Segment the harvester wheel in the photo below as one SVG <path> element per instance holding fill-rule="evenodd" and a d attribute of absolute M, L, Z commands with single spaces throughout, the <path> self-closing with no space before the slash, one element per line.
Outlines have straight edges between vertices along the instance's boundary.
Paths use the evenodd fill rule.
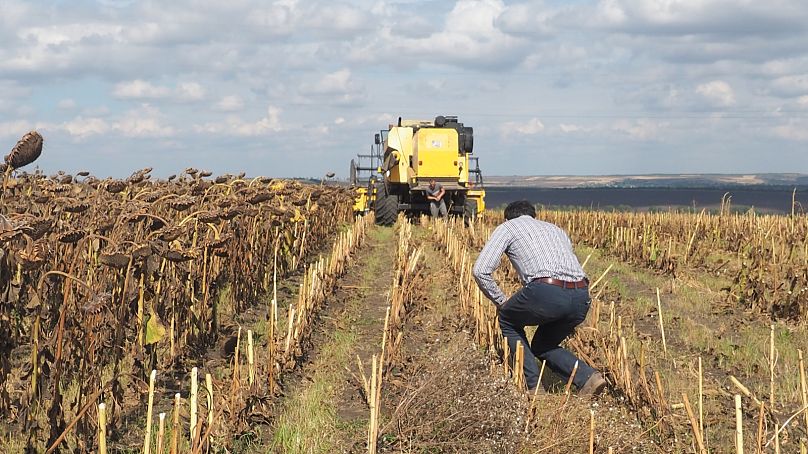
<path fill-rule="evenodd" d="M 391 226 L 396 222 L 398 214 L 398 198 L 395 194 L 391 194 L 386 191 L 384 187 L 380 187 L 377 192 L 375 204 L 375 220 L 376 224 L 386 226 Z"/>
<path fill-rule="evenodd" d="M 472 222 L 476 221 L 477 217 L 477 204 L 475 200 L 467 198 L 464 203 L 464 224 L 467 226 Z"/>

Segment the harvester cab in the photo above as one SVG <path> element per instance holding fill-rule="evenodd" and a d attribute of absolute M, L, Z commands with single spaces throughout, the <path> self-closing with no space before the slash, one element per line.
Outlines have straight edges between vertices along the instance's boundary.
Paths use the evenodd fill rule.
<path fill-rule="evenodd" d="M 375 154 L 380 163 L 378 170 L 380 175 L 374 207 L 377 224 L 390 225 L 394 223 L 399 212 L 415 215 L 430 212 L 430 203 L 425 194 L 432 179 L 445 189 L 444 201 L 449 214 L 464 216 L 466 220 L 474 219 L 484 208 L 482 181 L 477 159 L 472 157 L 473 145 L 473 129 L 464 125 L 454 116 L 438 116 L 433 120 L 400 120 L 374 136 Z M 475 165 L 475 169 L 470 168 L 472 161 Z"/>

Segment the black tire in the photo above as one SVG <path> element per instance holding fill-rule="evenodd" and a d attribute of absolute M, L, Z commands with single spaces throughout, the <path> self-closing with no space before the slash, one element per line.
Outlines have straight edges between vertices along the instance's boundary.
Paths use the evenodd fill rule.
<path fill-rule="evenodd" d="M 464 203 L 464 223 L 467 227 L 471 222 L 477 221 L 477 205 L 474 199 L 467 198 Z"/>
<path fill-rule="evenodd" d="M 398 198 L 396 195 L 388 193 L 384 186 L 378 187 L 374 209 L 375 213 L 375 222 L 377 225 L 388 226 L 392 226 L 396 222 L 398 214 Z"/>

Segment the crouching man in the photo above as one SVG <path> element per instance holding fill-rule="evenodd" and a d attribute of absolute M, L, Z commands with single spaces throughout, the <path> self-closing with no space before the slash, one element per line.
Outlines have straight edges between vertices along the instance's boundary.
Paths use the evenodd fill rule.
<path fill-rule="evenodd" d="M 436 182 L 436 180 L 430 179 L 428 188 L 425 190 L 426 196 L 430 203 L 430 213 L 433 218 L 440 216 L 445 218 L 447 215 L 447 207 L 444 198 L 445 190 L 441 184 Z"/>
<path fill-rule="evenodd" d="M 576 360 L 579 366 L 572 382 L 579 388 L 579 394 L 599 394 L 607 383 L 600 373 L 560 345 L 586 317 L 590 307 L 588 280 L 573 250 L 571 242 L 566 233 L 556 225 L 535 219 L 535 209 L 529 201 L 517 201 L 508 205 L 504 213 L 505 221 L 495 229 L 479 255 L 473 267 L 473 274 L 482 292 L 497 305 L 499 321 L 502 333 L 507 339 L 511 353 L 511 361 L 516 351 L 517 341 L 521 341 L 524 347 L 524 374 L 529 391 L 534 391 L 539 384 L 537 358 L 566 380 L 571 376 Z M 518 275 L 523 287 L 508 299 L 491 276 L 499 266 L 503 252 L 507 255 Z M 525 326 L 538 326 L 531 343 L 527 341 Z"/>

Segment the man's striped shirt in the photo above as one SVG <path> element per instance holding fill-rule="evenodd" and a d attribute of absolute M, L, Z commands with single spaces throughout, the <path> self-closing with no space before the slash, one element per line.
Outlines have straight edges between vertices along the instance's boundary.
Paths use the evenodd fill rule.
<path fill-rule="evenodd" d="M 587 277 L 573 251 L 570 239 L 564 231 L 556 225 L 525 215 L 505 222 L 496 228 L 479 255 L 473 267 L 473 274 L 481 290 L 490 300 L 499 305 L 503 304 L 508 299 L 491 276 L 501 263 L 501 254 L 506 254 L 517 272 L 523 286 L 537 278 L 549 277 L 566 281 L 578 281 Z"/>

